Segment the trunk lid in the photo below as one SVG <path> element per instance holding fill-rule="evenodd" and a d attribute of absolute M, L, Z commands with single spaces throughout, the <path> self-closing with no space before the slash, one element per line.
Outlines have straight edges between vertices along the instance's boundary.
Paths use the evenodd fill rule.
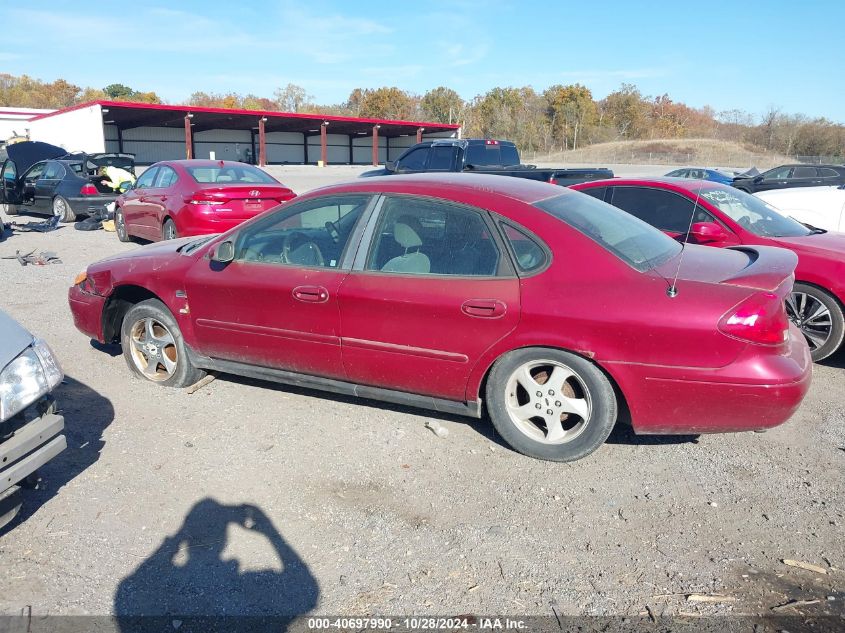
<path fill-rule="evenodd" d="M 252 183 L 247 185 L 233 185 L 229 186 L 209 185 L 202 187 L 185 199 L 187 203 L 201 205 L 205 203 L 209 205 L 215 213 L 233 219 L 249 219 L 286 201 L 295 198 L 296 194 L 290 189 L 282 185 L 260 184 Z"/>

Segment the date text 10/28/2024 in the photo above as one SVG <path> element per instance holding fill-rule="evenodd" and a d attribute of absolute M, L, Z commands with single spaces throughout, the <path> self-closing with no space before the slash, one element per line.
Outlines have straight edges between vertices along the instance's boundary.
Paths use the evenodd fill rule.
<path fill-rule="evenodd" d="M 488 630 L 524 630 L 527 625 L 523 620 L 507 618 L 489 617 L 455 617 L 447 618 L 425 617 L 391 618 L 318 618 L 308 618 L 307 625 L 310 630 L 383 630 L 465 630 L 469 629 Z"/>

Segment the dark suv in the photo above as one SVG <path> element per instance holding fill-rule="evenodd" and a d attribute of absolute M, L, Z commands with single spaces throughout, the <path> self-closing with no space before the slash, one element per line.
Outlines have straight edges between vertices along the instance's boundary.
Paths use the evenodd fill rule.
<path fill-rule="evenodd" d="M 794 164 L 792 165 L 782 165 L 755 176 L 737 176 L 733 181 L 733 186 L 748 193 L 794 187 L 823 186 L 839 186 L 845 184 L 845 165 L 818 165 Z"/>

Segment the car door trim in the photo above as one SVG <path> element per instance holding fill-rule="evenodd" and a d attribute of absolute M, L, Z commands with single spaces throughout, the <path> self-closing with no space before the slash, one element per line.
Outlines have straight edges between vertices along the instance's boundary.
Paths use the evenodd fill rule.
<path fill-rule="evenodd" d="M 318 334 L 310 332 L 292 330 L 247 324 L 221 321 L 200 318 L 195 321 L 196 325 L 203 328 L 220 330 L 224 331 L 259 335 L 291 340 L 298 340 L 336 346 L 340 345 L 340 337 L 331 335 Z"/>
<path fill-rule="evenodd" d="M 447 351 L 409 346 L 356 338 L 341 337 L 341 342 L 342 346 L 390 353 L 394 353 L 446 361 L 450 362 L 467 363 L 469 359 L 466 355 Z"/>

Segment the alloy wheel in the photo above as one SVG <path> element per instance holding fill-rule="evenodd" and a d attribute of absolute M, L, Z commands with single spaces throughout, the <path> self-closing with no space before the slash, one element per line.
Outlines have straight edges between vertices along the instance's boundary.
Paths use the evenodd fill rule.
<path fill-rule="evenodd" d="M 135 322 L 130 331 L 131 357 L 138 370 L 151 381 L 160 382 L 168 380 L 177 369 L 178 355 L 175 339 L 167 327 L 156 318 L 146 317 Z"/>
<path fill-rule="evenodd" d="M 64 219 L 67 213 L 67 204 L 62 198 L 58 197 L 53 200 L 53 215 L 62 219 Z"/>
<path fill-rule="evenodd" d="M 789 318 L 801 331 L 807 341 L 811 351 L 821 348 L 829 339 L 832 333 L 833 323 L 830 311 L 822 302 L 812 295 L 802 292 L 791 292 L 786 301 L 786 310 Z"/>
<path fill-rule="evenodd" d="M 126 236 L 126 232 L 125 219 L 123 213 L 119 210 L 115 215 L 115 219 L 116 231 L 120 239 L 124 240 Z"/>
<path fill-rule="evenodd" d="M 572 441 L 581 434 L 590 422 L 592 411 L 592 399 L 586 384 L 572 369 L 559 362 L 548 360 L 535 360 L 523 364 L 514 371 L 506 384 L 505 400 L 507 412 L 511 420 L 519 431 L 537 442 L 557 445 Z"/>

